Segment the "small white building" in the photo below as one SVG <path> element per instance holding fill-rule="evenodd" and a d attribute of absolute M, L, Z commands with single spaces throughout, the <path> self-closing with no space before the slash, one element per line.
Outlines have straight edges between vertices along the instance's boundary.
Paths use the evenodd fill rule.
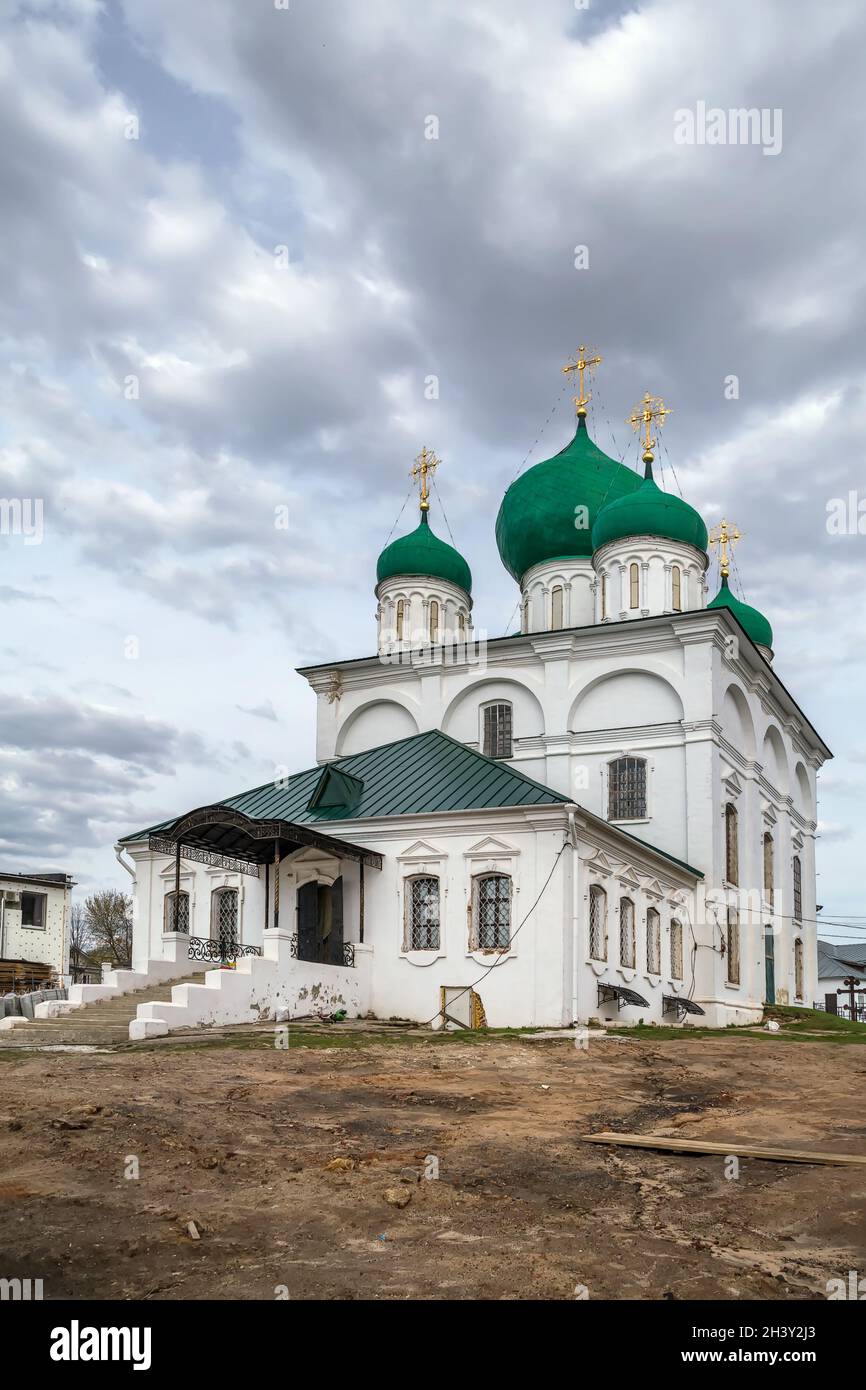
<path fill-rule="evenodd" d="M 500 556 L 520 586 L 521 632 L 492 639 L 473 626 L 470 566 L 430 527 L 426 474 L 436 461 L 422 454 L 420 524 L 388 546 L 379 559 L 376 584 L 378 641 L 372 655 L 301 670 L 318 699 L 317 767 L 125 838 L 136 898 L 134 961 L 137 979 L 193 958 L 239 957 L 236 970 L 216 972 L 204 985 L 178 987 L 174 1004 L 141 1006 L 141 1033 L 203 1020 L 259 1017 L 281 1004 L 295 1014 L 333 1007 L 420 1020 L 436 1018 L 445 994 L 475 988 L 492 1025 L 558 1025 L 594 1019 L 743 1023 L 759 1019 L 765 1002 L 810 1004 L 816 996 L 815 853 L 817 772 L 831 752 L 773 670 L 771 624 L 729 590 L 727 523 L 720 528 L 722 586 L 707 604 L 708 535 L 699 513 L 654 481 L 649 431 L 657 404 L 645 397 L 641 418 L 647 422 L 643 477 L 605 455 L 590 439 L 582 410 L 574 438 L 559 454 L 522 474 L 504 497 L 495 528 Z"/>
<path fill-rule="evenodd" d="M 26 981 L 28 963 L 51 966 L 51 975 L 59 981 L 68 974 L 69 950 L 68 929 L 73 879 L 64 873 L 17 873 L 0 871 L 0 962 L 20 964 L 21 980 Z"/>

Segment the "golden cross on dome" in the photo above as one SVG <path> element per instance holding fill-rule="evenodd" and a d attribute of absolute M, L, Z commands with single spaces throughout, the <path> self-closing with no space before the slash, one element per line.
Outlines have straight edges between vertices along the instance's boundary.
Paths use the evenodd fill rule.
<path fill-rule="evenodd" d="M 428 450 L 425 445 L 416 459 L 410 475 L 414 480 L 418 481 L 420 493 L 420 509 L 423 513 L 429 510 L 429 494 L 428 479 L 439 465 L 440 461 L 433 452 Z"/>
<path fill-rule="evenodd" d="M 592 394 L 585 392 L 584 372 L 590 371 L 604 359 L 597 353 L 587 358 L 587 354 L 593 350 L 581 344 L 574 359 L 561 369 L 566 374 L 574 372 L 578 372 L 578 395 L 573 398 L 577 414 L 580 418 L 586 416 L 586 407 Z"/>
<path fill-rule="evenodd" d="M 724 519 L 709 533 L 709 544 L 719 549 L 720 574 L 722 578 L 728 578 L 730 572 L 729 553 L 729 545 L 732 553 L 733 547 L 743 538 L 737 526 Z"/>
<path fill-rule="evenodd" d="M 653 422 L 657 420 L 659 429 L 663 426 L 665 419 L 672 411 L 664 405 L 662 398 L 653 396 L 647 391 L 639 405 L 635 407 L 633 412 L 628 421 L 638 433 L 643 427 L 644 433 L 644 446 L 643 461 L 650 464 L 654 458 L 652 452 L 656 442 L 651 433 Z"/>

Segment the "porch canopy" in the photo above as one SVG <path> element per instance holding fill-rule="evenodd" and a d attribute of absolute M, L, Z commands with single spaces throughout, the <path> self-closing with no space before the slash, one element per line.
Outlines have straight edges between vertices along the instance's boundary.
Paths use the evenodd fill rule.
<path fill-rule="evenodd" d="M 381 855 L 308 826 L 280 819 L 257 819 L 231 807 L 217 803 L 199 808 L 149 834 L 149 846 L 156 851 L 213 863 L 258 876 L 260 866 L 274 863 L 302 848 L 312 846 L 338 858 L 349 860 L 378 869 L 382 867 Z"/>

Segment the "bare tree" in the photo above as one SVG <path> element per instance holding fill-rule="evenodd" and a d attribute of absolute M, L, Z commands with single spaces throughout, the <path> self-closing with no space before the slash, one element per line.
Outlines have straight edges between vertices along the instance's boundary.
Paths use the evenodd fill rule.
<path fill-rule="evenodd" d="M 70 912 L 69 923 L 69 959 L 70 969 L 74 972 L 83 965 L 83 958 L 92 945 L 87 913 L 85 905 L 79 902 L 73 902 Z"/>
<path fill-rule="evenodd" d="M 88 896 L 85 905 L 85 912 L 91 947 L 95 953 L 121 967 L 129 967 L 131 963 L 132 935 L 132 899 L 114 890 L 105 890 Z"/>

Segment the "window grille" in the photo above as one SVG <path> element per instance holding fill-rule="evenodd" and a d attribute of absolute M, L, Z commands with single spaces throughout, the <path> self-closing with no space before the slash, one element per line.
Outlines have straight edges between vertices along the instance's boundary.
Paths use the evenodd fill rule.
<path fill-rule="evenodd" d="M 431 600 L 429 607 L 429 629 L 430 641 L 435 644 L 438 641 L 439 629 L 439 603 L 435 600 Z"/>
<path fill-rule="evenodd" d="M 622 757 L 609 764 L 609 820 L 645 819 L 647 815 L 647 796 L 646 760 L 635 757 Z"/>
<path fill-rule="evenodd" d="M 772 907 L 774 900 L 774 845 L 772 835 L 766 831 L 763 837 L 763 864 L 764 896 Z"/>
<path fill-rule="evenodd" d="M 681 611 L 682 605 L 681 571 L 678 566 L 673 566 L 671 573 L 672 583 L 672 608 L 676 611 Z"/>
<path fill-rule="evenodd" d="M 799 1000 L 803 1000 L 804 986 L 804 968 L 803 945 L 802 940 L 798 938 L 794 944 L 795 993 L 795 997 Z"/>
<path fill-rule="evenodd" d="M 683 980 L 683 935 L 682 924 L 676 919 L 672 919 L 670 926 L 670 974 L 672 980 Z"/>
<path fill-rule="evenodd" d="M 606 920 L 607 898 L 604 889 L 597 885 L 592 885 L 590 889 L 589 932 L 590 957 L 595 960 L 606 960 L 607 956 L 606 929 Z"/>
<path fill-rule="evenodd" d="M 607 582 L 606 575 L 602 573 L 601 580 L 601 617 L 603 621 L 607 616 Z"/>
<path fill-rule="evenodd" d="M 794 919 L 798 921 L 802 921 L 802 876 L 801 861 L 799 856 L 794 856 L 793 863 L 793 909 Z"/>
<path fill-rule="evenodd" d="M 238 905 L 239 897 L 237 889 L 224 889 L 216 891 L 215 921 L 216 935 L 221 950 L 229 951 L 237 945 L 238 939 Z"/>
<path fill-rule="evenodd" d="M 639 608 L 639 567 L 637 563 L 632 563 L 629 570 L 630 580 L 630 608 L 635 609 Z"/>
<path fill-rule="evenodd" d="M 418 877 L 410 880 L 409 907 L 409 916 L 407 938 L 407 949 L 415 951 L 422 950 L 438 950 L 440 943 L 440 892 L 439 879 L 435 877 Z"/>
<path fill-rule="evenodd" d="M 189 933 L 189 894 L 182 890 L 179 894 L 172 892 L 165 897 L 164 931 L 172 933 Z"/>
<path fill-rule="evenodd" d="M 729 884 L 738 885 L 739 878 L 738 869 L 738 814 L 736 809 L 730 802 L 725 809 L 726 868 L 726 877 Z"/>
<path fill-rule="evenodd" d="M 635 939 L 634 906 L 630 899 L 620 899 L 620 964 L 625 968 L 635 968 Z"/>
<path fill-rule="evenodd" d="M 647 912 L 647 936 L 646 940 L 647 958 L 647 973 L 661 975 L 661 945 L 660 916 L 657 910 L 650 907 Z"/>
<path fill-rule="evenodd" d="M 507 759 L 512 757 L 512 707 L 509 702 L 485 706 L 483 713 L 484 726 L 483 739 L 483 751 L 486 756 L 496 759 Z"/>
<path fill-rule="evenodd" d="M 476 878 L 474 883 L 473 948 L 484 950 L 503 950 L 509 948 L 511 932 L 511 879 L 505 875 L 493 874 Z"/>
<path fill-rule="evenodd" d="M 740 947 L 738 914 L 735 909 L 729 908 L 727 912 L 727 934 L 726 946 L 727 970 L 727 980 L 729 984 L 740 984 Z"/>

